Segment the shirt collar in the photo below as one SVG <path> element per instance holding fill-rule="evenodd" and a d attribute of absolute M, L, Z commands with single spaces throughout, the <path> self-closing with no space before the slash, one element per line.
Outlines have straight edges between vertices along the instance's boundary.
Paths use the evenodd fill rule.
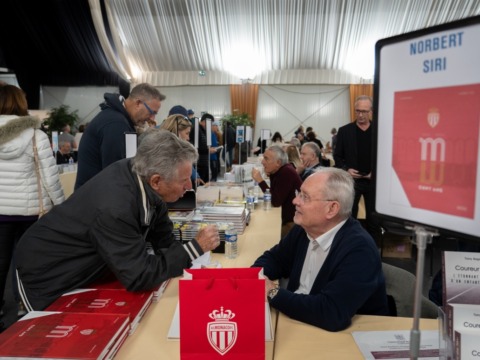
<path fill-rule="evenodd" d="M 310 241 L 316 241 L 322 249 L 323 251 L 327 251 L 330 247 L 336 234 L 345 223 L 348 220 L 346 219 L 339 223 L 331 229 L 325 233 L 314 239 L 307 233 L 307 236 Z"/>

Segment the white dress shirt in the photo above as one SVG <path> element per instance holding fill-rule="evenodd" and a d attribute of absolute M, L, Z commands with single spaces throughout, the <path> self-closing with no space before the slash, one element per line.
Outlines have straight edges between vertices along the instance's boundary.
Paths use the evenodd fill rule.
<path fill-rule="evenodd" d="M 310 241 L 307 251 L 302 270 L 299 287 L 295 292 L 298 294 L 309 294 L 317 275 L 319 272 L 329 252 L 331 245 L 336 234 L 346 221 L 344 220 L 328 231 L 315 239 L 311 238 L 307 233 L 307 236 Z"/>

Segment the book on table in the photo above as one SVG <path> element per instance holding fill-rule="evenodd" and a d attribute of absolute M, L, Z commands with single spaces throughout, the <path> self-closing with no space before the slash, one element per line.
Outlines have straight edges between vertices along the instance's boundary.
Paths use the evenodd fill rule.
<path fill-rule="evenodd" d="M 103 313 L 124 314 L 129 316 L 130 320 L 130 333 L 134 332 L 144 314 L 152 302 L 153 298 L 153 292 L 131 292 L 121 289 L 95 289 L 80 289 L 64 294 L 44 310 L 49 311 L 53 311 L 83 313 Z"/>
<path fill-rule="evenodd" d="M 88 285 L 88 288 L 97 289 L 108 289 L 113 290 L 122 289 L 127 291 L 121 282 L 111 273 L 104 277 Z M 158 302 L 160 298 L 163 294 L 170 280 L 171 279 L 167 279 L 159 285 L 152 289 L 153 293 L 152 302 Z"/>
<path fill-rule="evenodd" d="M 81 313 L 34 311 L 24 316 L 6 330 L 0 336 L 0 358 L 5 359 L 82 359 L 87 360 L 112 359 L 128 335 L 129 329 L 129 315 L 121 314 Z"/>

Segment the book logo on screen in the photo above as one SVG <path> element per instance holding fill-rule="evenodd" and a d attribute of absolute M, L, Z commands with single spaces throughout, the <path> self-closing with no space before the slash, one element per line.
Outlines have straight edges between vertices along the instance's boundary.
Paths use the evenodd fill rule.
<path fill-rule="evenodd" d="M 421 147 L 421 155 L 420 182 L 424 184 L 439 186 L 443 185 L 445 176 L 445 165 L 446 143 L 445 139 L 439 137 L 435 138 L 429 137 L 422 138 L 422 136 L 419 140 Z M 440 115 L 437 108 L 430 108 L 427 117 L 427 122 L 431 128 L 435 128 L 439 123 L 440 119 Z"/>
<path fill-rule="evenodd" d="M 430 108 L 429 111 L 427 118 L 428 124 L 429 124 L 431 128 L 435 128 L 438 124 L 440 120 L 440 116 L 439 111 L 437 108 Z"/>
<path fill-rule="evenodd" d="M 234 319 L 235 315 L 231 310 L 224 310 L 223 306 L 218 310 L 213 310 L 208 316 L 215 321 L 207 323 L 207 337 L 210 344 L 219 354 L 224 355 L 233 347 L 237 339 L 237 323 L 229 320 Z"/>

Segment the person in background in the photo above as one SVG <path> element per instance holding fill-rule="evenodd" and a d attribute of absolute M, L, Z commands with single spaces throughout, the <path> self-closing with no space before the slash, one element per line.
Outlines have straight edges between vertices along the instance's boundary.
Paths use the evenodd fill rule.
<path fill-rule="evenodd" d="M 371 121 L 373 101 L 371 97 L 363 95 L 355 99 L 355 121 L 343 126 L 339 128 L 337 136 L 337 142 L 333 156 L 334 156 L 335 166 L 346 171 L 353 177 L 355 184 L 355 197 L 352 209 L 352 216 L 357 218 L 360 198 L 364 196 L 367 229 L 377 242 L 380 245 L 380 228 L 373 217 L 373 213 L 375 209 L 374 205 L 375 185 L 372 176 L 372 142 L 373 138 L 372 133 Z"/>
<path fill-rule="evenodd" d="M 78 129 L 77 133 L 76 133 L 74 138 L 77 146 L 77 148 L 75 148 L 73 149 L 78 151 L 78 148 L 80 145 L 81 139 L 85 130 L 85 126 L 86 128 L 87 124 L 81 124 Z"/>
<path fill-rule="evenodd" d="M 193 109 L 189 109 L 187 112 L 187 116 L 188 118 L 192 123 L 192 124 L 194 123 L 195 113 Z"/>
<path fill-rule="evenodd" d="M 224 121 L 223 137 L 224 141 L 223 143 L 224 147 L 222 153 L 223 158 L 226 166 L 226 170 L 228 173 L 231 169 L 233 162 L 233 153 L 235 148 L 236 140 L 236 134 L 235 130 L 229 121 Z"/>
<path fill-rule="evenodd" d="M 142 83 L 133 88 L 127 99 L 118 94 L 104 93 L 105 101 L 100 105 L 101 111 L 95 116 L 86 129 L 82 138 L 82 146 L 78 152 L 78 168 L 75 186 L 75 191 L 102 170 L 114 162 L 126 157 L 125 132 L 136 132 L 136 126 L 142 127 L 148 119 L 154 119 L 158 112 L 165 97 L 153 85 Z"/>
<path fill-rule="evenodd" d="M 200 176 L 204 182 L 209 182 L 209 170 L 210 156 L 216 153 L 216 148 L 212 147 L 208 147 L 207 143 L 206 122 L 208 118 L 213 123 L 214 119 L 213 115 L 208 113 L 204 113 L 201 118 L 199 124 L 198 148 L 199 158 L 197 165 L 197 170 Z M 192 137 L 190 139 L 193 144 Z"/>
<path fill-rule="evenodd" d="M 331 139 L 331 143 L 332 153 L 334 152 L 336 147 L 337 141 L 337 132 L 336 128 L 332 128 L 331 131 L 332 138 Z"/>
<path fill-rule="evenodd" d="M 290 141 L 290 144 L 295 145 L 300 153 L 301 150 L 301 145 L 302 145 L 300 141 L 297 137 L 292 137 Z"/>
<path fill-rule="evenodd" d="M 267 141 L 266 139 L 262 140 L 260 136 L 258 139 L 256 148 L 255 149 L 254 147 L 253 154 L 257 156 L 264 153 L 264 152 L 267 148 Z"/>
<path fill-rule="evenodd" d="M 300 158 L 302 163 L 301 166 L 297 167 L 297 174 L 298 172 L 303 182 L 310 175 L 318 168 L 322 165 L 320 161 L 322 155 L 319 147 L 316 143 L 312 142 L 308 142 L 302 145 L 300 154 Z"/>
<path fill-rule="evenodd" d="M 4 303 L 4 294 L 7 277 L 12 260 L 15 245 L 26 230 L 37 221 L 40 210 L 40 200 L 46 212 L 54 206 L 64 201 L 64 195 L 59 177 L 58 170 L 48 137 L 40 128 L 40 120 L 35 117 L 29 116 L 26 96 L 22 90 L 12 85 L 0 86 L 0 312 Z M 37 151 L 40 180 L 36 172 L 33 137 L 35 137 Z M 38 189 L 38 184 L 41 184 L 41 199 Z M 19 316 L 23 309 L 19 308 Z M 0 333 L 3 327 L 0 323 Z M 15 288 L 16 282 L 12 282 Z"/>
<path fill-rule="evenodd" d="M 312 142 L 317 144 L 321 151 L 320 154 L 319 160 L 322 166 L 326 166 L 326 167 L 330 166 L 330 161 L 323 155 L 324 147 L 321 141 L 317 137 L 316 133 L 314 131 L 310 131 L 306 133 L 306 142 Z"/>
<path fill-rule="evenodd" d="M 70 125 L 66 124 L 62 129 L 62 131 L 58 137 L 58 142 L 69 142 L 70 144 L 70 149 L 77 149 L 78 145 L 73 135 L 71 135 L 71 130 Z"/>
<path fill-rule="evenodd" d="M 294 219 L 295 225 L 286 237 L 282 238 L 278 244 L 263 254 L 254 262 L 253 266 L 263 268 L 266 279 L 266 296 L 271 306 L 291 318 L 330 331 L 340 331 L 349 327 L 355 314 L 382 315 L 389 315 L 386 291 L 381 259 L 374 241 L 358 222 L 350 216 L 354 195 L 354 186 L 352 178 L 348 173 L 336 168 L 320 168 L 306 179 L 293 202 L 296 209 Z M 288 277 L 288 286 L 281 289 L 276 281 Z"/>
<path fill-rule="evenodd" d="M 289 163 L 292 164 L 295 169 L 302 165 L 302 160 L 300 159 L 300 155 L 298 149 L 295 145 L 288 145 L 284 148 L 287 154 Z"/>
<path fill-rule="evenodd" d="M 300 125 L 294 133 L 295 137 L 299 138 L 298 137 L 298 134 L 300 134 L 304 135 L 305 131 L 303 125 Z"/>
<path fill-rule="evenodd" d="M 275 132 L 272 137 L 271 140 L 271 145 L 278 144 L 283 144 L 283 139 L 280 133 L 279 132 Z"/>
<path fill-rule="evenodd" d="M 304 133 L 300 132 L 296 134 L 297 139 L 299 140 L 302 145 L 306 142 Z"/>
<path fill-rule="evenodd" d="M 164 122 L 160 125 L 160 129 L 164 129 L 177 135 L 181 140 L 189 141 L 190 137 L 189 136 L 191 131 L 192 125 L 190 121 L 184 116 L 180 114 L 173 114 L 163 121 Z M 195 168 L 193 166 L 192 171 L 191 179 L 193 184 L 197 186 L 206 184 L 205 183 L 198 174 Z"/>
<path fill-rule="evenodd" d="M 210 164 L 211 176 L 210 180 L 216 183 L 218 175 L 220 171 L 220 161 L 218 151 L 217 151 L 219 144 L 217 133 L 219 133 L 219 121 L 213 121 L 211 125 L 211 140 L 212 148 L 215 149 L 215 153 L 210 152 Z"/>
<path fill-rule="evenodd" d="M 289 163 L 287 154 L 280 145 L 272 145 L 265 151 L 262 163 L 265 172 L 270 178 L 270 186 L 266 183 L 258 169 L 252 169 L 252 179 L 257 182 L 264 194 L 267 189 L 270 189 L 272 198 L 271 201 L 273 207 L 281 207 L 281 216 L 282 220 L 281 237 L 283 238 L 293 226 L 293 220 L 295 208 L 292 202 L 295 197 L 295 191 L 299 189 L 302 183 L 300 178 L 293 166 Z"/>
<path fill-rule="evenodd" d="M 157 287 L 167 279 L 181 275 L 184 269 L 189 268 L 194 260 L 206 252 L 215 249 L 220 243 L 219 232 L 214 224 L 199 231 L 193 240 L 185 244 L 176 241 L 173 232 L 173 225 L 168 216 L 167 202 L 175 202 L 188 190 L 192 188 L 191 180 L 192 164 L 197 159 L 197 152 L 189 142 L 181 140 L 173 133 L 159 129 L 151 129 L 143 134 L 135 156 L 117 161 L 86 183 L 62 204 L 55 207 L 28 230 L 19 241 L 16 253 L 16 263 L 25 304 L 28 310 L 42 310 L 66 292 L 87 287 L 93 282 L 112 273 L 120 281 L 127 291 L 146 291 Z"/>
<path fill-rule="evenodd" d="M 317 137 L 316 133 L 314 131 L 310 131 L 306 133 L 306 138 L 305 138 L 307 142 L 313 142 L 317 144 L 321 150 L 323 149 L 323 145 L 322 143 Z"/>
<path fill-rule="evenodd" d="M 75 163 L 75 159 L 71 148 L 70 142 L 64 141 L 60 142 L 59 143 L 59 149 L 56 154 L 56 163 L 57 165 L 68 164 L 71 158 Z"/>

